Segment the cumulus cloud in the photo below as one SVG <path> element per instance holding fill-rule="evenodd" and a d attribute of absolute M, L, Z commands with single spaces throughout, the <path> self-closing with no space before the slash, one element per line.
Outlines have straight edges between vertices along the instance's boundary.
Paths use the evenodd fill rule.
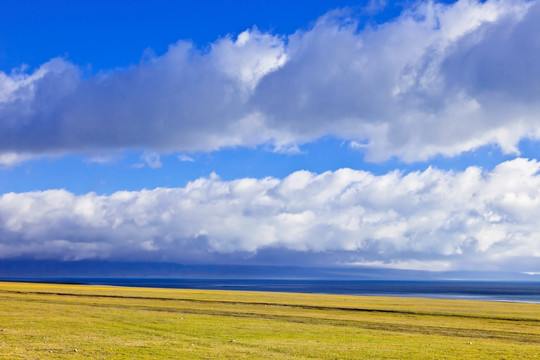
<path fill-rule="evenodd" d="M 171 46 L 165 55 L 148 59 L 139 65 L 128 69 L 101 74 L 84 80 L 78 68 L 64 59 L 57 58 L 43 65 L 33 73 L 0 74 L 0 153 L 38 153 L 82 151 L 98 151 L 129 148 L 164 151 L 177 150 L 214 150 L 224 146 L 257 144 L 268 139 L 270 130 L 264 128 L 261 117 L 248 109 L 249 94 L 260 77 L 276 69 L 285 61 L 283 42 L 277 37 L 253 29 L 240 34 L 236 40 L 227 37 L 214 42 L 207 54 L 198 50 L 189 42 L 181 41 Z"/>
<path fill-rule="evenodd" d="M 517 144 L 523 137 L 539 139 L 540 46 L 536 38 L 540 28 L 540 2 L 496 0 L 483 2 L 461 0 L 451 5 L 418 2 L 387 23 L 363 27 L 346 10 L 332 11 L 316 21 L 312 27 L 287 35 L 265 33 L 253 28 L 234 37 L 228 36 L 218 39 L 203 51 L 186 40 L 173 44 L 164 55 L 148 57 L 138 65 L 85 78 L 77 66 L 64 59 L 54 59 L 34 70 L 17 69 L 10 73 L 0 73 L 0 161 L 13 164 L 27 155 L 136 149 L 152 152 L 173 152 L 210 151 L 233 146 L 273 145 L 278 150 L 289 149 L 326 135 L 334 136 L 361 144 L 368 160 L 379 161 L 395 155 L 405 161 L 424 160 L 437 154 L 454 155 L 488 144 L 497 144 L 507 153 L 517 152 Z"/>
<path fill-rule="evenodd" d="M 94 194 L 76 195 L 64 190 L 4 194 L 0 198 L 0 253 L 3 258 L 20 257 L 73 259 L 101 258 L 110 259 L 144 259 L 178 261 L 226 261 L 234 263 L 265 262 L 265 253 L 295 253 L 294 264 L 308 263 L 324 257 L 327 265 L 358 265 L 439 270 L 464 269 L 539 271 L 540 245 L 537 215 L 540 211 L 540 165 L 537 161 L 520 158 L 500 164 L 489 173 L 474 166 L 461 172 L 443 171 L 433 168 L 405 174 L 396 171 L 381 175 L 349 169 L 317 174 L 305 171 L 294 172 L 285 178 L 243 179 L 223 181 L 216 175 L 194 181 L 181 188 L 161 188 L 134 192 L 120 191 L 108 196 Z M 285 257 L 273 261 L 288 263 Z"/>

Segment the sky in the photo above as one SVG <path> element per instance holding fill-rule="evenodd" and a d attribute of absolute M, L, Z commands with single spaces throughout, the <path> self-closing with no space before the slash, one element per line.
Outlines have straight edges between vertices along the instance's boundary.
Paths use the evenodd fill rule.
<path fill-rule="evenodd" d="M 219 265 L 340 266 L 443 271 L 512 271 L 530 274 L 540 273 L 540 60 L 540 2 L 519 0 L 435 2 L 413 1 L 152 1 L 21 1 L 2 4 L 0 15 L 0 259 L 145 261 Z"/>

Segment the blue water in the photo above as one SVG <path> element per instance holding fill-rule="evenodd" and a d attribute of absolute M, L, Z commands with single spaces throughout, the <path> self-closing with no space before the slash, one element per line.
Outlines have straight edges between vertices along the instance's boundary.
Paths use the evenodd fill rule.
<path fill-rule="evenodd" d="M 332 294 L 391 296 L 464 299 L 479 300 L 519 302 L 540 303 L 540 282 L 507 282 L 485 281 L 391 281 L 361 280 L 284 280 L 236 279 L 186 279 L 152 278 L 49 278 L 3 278 L 7 280 L 70 283 L 140 287 L 231 290 L 286 292 Z"/>

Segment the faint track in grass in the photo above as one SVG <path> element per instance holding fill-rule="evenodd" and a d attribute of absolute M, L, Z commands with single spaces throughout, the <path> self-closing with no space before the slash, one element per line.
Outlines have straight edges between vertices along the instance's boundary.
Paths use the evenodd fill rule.
<path fill-rule="evenodd" d="M 368 308 L 364 307 L 351 307 L 318 305 L 296 304 L 291 304 L 275 302 L 258 302 L 236 301 L 186 298 L 139 296 L 113 295 L 107 294 L 85 294 L 41 291 L 30 291 L 8 290 L 0 289 L 0 293 L 28 294 L 29 295 L 51 295 L 71 297 L 94 298 L 104 298 L 134 300 L 150 300 L 178 302 L 190 302 L 194 303 L 238 305 L 267 306 L 316 310 L 329 310 L 359 312 L 396 314 L 424 316 L 433 316 L 452 317 L 485 320 L 499 320 L 517 322 L 525 322 L 540 323 L 540 318 L 511 317 L 476 315 L 457 313 L 431 312 L 425 311 L 413 311 L 393 309 Z"/>

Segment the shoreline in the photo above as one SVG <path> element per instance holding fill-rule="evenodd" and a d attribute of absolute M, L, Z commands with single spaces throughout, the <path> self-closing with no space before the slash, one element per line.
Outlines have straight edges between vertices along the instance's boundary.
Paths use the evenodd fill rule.
<path fill-rule="evenodd" d="M 259 293 L 280 293 L 328 295 L 363 296 L 374 297 L 407 298 L 480 301 L 523 304 L 540 304 L 540 283 L 536 282 L 480 281 L 458 281 L 454 280 L 442 281 L 371 280 L 318 280 L 314 279 L 304 280 L 278 279 L 210 279 L 188 278 L 183 279 L 173 278 L 122 278 L 60 277 L 41 278 L 37 277 L 19 278 L 0 278 L 0 282 L 10 283 L 56 285 L 103 286 L 138 289 L 173 290 L 208 290 L 240 292 L 245 291 Z M 360 286 L 374 286 L 378 286 L 378 290 L 360 288 Z M 506 291 L 492 289 L 493 286 L 504 286 Z M 359 286 L 359 289 L 350 289 L 351 285 Z M 446 285 L 454 288 L 443 291 Z M 477 288 L 482 287 L 488 288 L 483 292 Z M 513 286 L 517 287 L 520 291 L 509 289 Z M 399 286 L 403 287 L 397 290 L 391 286 Z M 460 291 L 456 291 L 460 286 L 464 288 Z M 406 290 L 408 285 L 412 285 L 411 289 Z M 414 287 L 422 286 L 421 291 Z M 430 293 L 430 286 L 435 288 Z M 469 289 L 474 284 L 473 290 Z"/>

